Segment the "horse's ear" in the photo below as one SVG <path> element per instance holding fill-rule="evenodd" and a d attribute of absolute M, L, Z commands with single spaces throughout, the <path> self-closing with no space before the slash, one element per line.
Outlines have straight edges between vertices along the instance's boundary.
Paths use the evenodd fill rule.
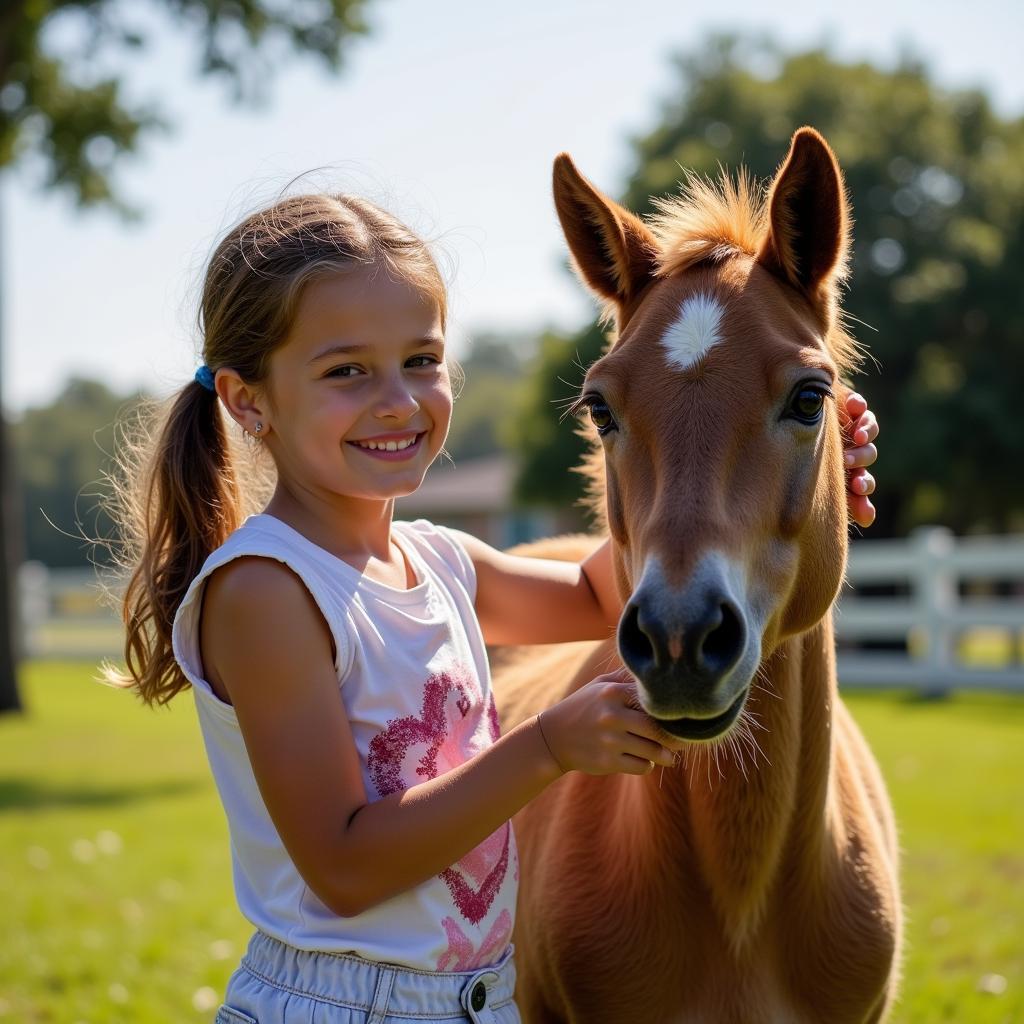
<path fill-rule="evenodd" d="M 772 182 L 769 195 L 769 230 L 759 256 L 760 262 L 774 273 L 805 293 L 816 304 L 828 303 L 830 286 L 844 275 L 850 242 L 848 204 L 838 162 L 824 138 L 813 128 L 803 127 L 794 134 L 788 156 Z"/>
<path fill-rule="evenodd" d="M 634 298 L 656 273 L 658 248 L 653 235 L 638 217 L 604 195 L 582 176 L 567 153 L 561 153 L 554 162 L 553 186 L 556 209 L 575 264 L 586 284 L 603 298 L 622 304 Z"/>

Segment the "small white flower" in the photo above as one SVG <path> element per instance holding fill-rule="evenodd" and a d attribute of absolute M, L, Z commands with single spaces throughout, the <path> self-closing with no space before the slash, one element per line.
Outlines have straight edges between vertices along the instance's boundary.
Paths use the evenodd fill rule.
<path fill-rule="evenodd" d="M 170 902 L 174 902 L 181 899 L 184 891 L 183 886 L 176 879 L 166 878 L 158 882 L 157 891 L 161 899 Z"/>
<path fill-rule="evenodd" d="M 131 925 L 137 925 L 141 923 L 145 917 L 145 913 L 141 905 L 137 901 L 130 899 L 122 899 L 119 903 L 119 908 L 121 915 L 125 922 Z"/>
<path fill-rule="evenodd" d="M 979 980 L 976 988 L 980 992 L 998 996 L 1004 994 L 1007 989 L 1007 980 L 1004 976 L 994 973 L 983 975 Z"/>
<path fill-rule="evenodd" d="M 71 846 L 71 854 L 74 860 L 84 864 L 95 862 L 96 856 L 96 848 L 92 841 L 84 838 L 75 839 Z"/>
<path fill-rule="evenodd" d="M 117 833 L 111 830 L 103 830 L 97 834 L 96 841 L 96 845 L 100 852 L 107 855 L 115 855 L 120 853 L 123 848 L 123 844 L 121 836 Z"/>
<path fill-rule="evenodd" d="M 215 960 L 228 960 L 234 953 L 234 943 L 226 939 L 219 939 L 214 941 L 209 945 L 208 949 L 210 957 Z"/>
<path fill-rule="evenodd" d="M 199 1012 L 207 1012 L 213 1009 L 218 1005 L 219 1001 L 218 995 L 214 989 L 208 986 L 204 986 L 196 990 L 192 997 L 192 1004 L 195 1010 Z"/>

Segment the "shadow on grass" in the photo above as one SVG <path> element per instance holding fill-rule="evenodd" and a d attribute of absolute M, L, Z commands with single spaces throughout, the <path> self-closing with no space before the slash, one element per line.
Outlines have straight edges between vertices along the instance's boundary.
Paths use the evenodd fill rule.
<path fill-rule="evenodd" d="M 182 795 L 204 787 L 197 781 L 169 780 L 142 786 L 104 787 L 57 785 L 33 779 L 15 777 L 0 779 L 0 813 L 9 810 L 40 810 L 57 808 L 114 806 L 149 800 Z"/>

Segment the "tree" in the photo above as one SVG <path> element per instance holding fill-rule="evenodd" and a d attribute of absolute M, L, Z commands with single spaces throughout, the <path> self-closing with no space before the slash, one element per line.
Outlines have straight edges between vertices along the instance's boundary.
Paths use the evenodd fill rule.
<path fill-rule="evenodd" d="M 457 394 L 451 427 L 445 447 L 455 462 L 498 453 L 509 448 L 511 443 L 509 424 L 529 382 L 527 369 L 535 346 L 532 337 L 518 334 L 482 333 L 473 338 L 468 355 L 460 361 L 465 380 L 460 388 L 457 378 L 454 383 Z"/>
<path fill-rule="evenodd" d="M 144 396 L 116 394 L 100 382 L 73 376 L 51 403 L 27 410 L 11 428 L 11 439 L 18 471 L 18 488 L 21 498 L 19 517 L 24 526 L 25 556 L 55 568 L 108 563 L 109 551 L 103 544 L 114 536 L 114 524 L 99 500 L 106 489 L 104 479 L 112 470 L 115 423 L 124 419 Z"/>
<path fill-rule="evenodd" d="M 70 193 L 80 206 L 105 205 L 126 214 L 132 211 L 118 194 L 112 175 L 118 158 L 137 149 L 146 135 L 164 122 L 153 107 L 131 109 L 124 104 L 119 77 L 94 75 L 98 56 L 117 56 L 146 46 L 147 31 L 132 19 L 131 8 L 109 0 L 5 0 L 0 10 L 0 171 L 33 154 L 44 169 L 41 186 Z M 332 71 L 339 70 L 348 40 L 366 31 L 363 15 L 366 0 L 322 0 L 315 4 L 291 4 L 260 0 L 152 0 L 151 9 L 164 12 L 177 28 L 197 36 L 201 74 L 223 78 L 231 84 L 235 100 L 255 98 L 280 55 L 316 58 Z M 0 711 L 20 709 L 16 680 L 14 585 L 21 554 L 3 418 L 0 414 L 0 532 L 5 548 L 0 554 Z M 74 29 L 77 42 L 57 55 L 48 44 L 53 31 L 62 25 Z"/>
<path fill-rule="evenodd" d="M 1024 294 L 1018 281 L 1024 249 L 1024 118 L 1000 118 L 980 91 L 942 91 L 920 63 L 907 58 L 893 70 L 839 62 L 821 49 L 787 56 L 769 43 L 718 37 L 677 61 L 681 87 L 678 98 L 664 107 L 658 127 L 633 143 L 636 164 L 621 201 L 642 214 L 654 210 L 652 198 L 674 194 L 683 167 L 708 175 L 744 164 L 760 178 L 769 177 L 786 151 L 789 134 L 802 124 L 813 124 L 829 139 L 844 169 L 855 220 L 855 249 L 846 310 L 875 330 L 851 324 L 873 354 L 856 386 L 867 395 L 884 428 L 883 456 L 874 470 L 880 484 L 879 517 L 871 535 L 895 535 L 923 522 L 942 522 L 959 531 L 1006 530 L 1024 525 L 1024 478 L 1018 469 L 1024 445 L 1024 418 L 1017 413 L 1018 391 L 1024 375 Z M 561 361 L 543 368 L 545 375 L 569 377 L 578 337 L 563 340 Z M 559 436 L 560 463 L 547 471 L 561 476 L 575 456 L 565 429 Z M 524 494 L 539 494 L 544 486 L 528 465 L 520 485 Z"/>
<path fill-rule="evenodd" d="M 530 382 L 519 408 L 515 425 L 515 433 L 520 453 L 520 469 L 515 488 L 517 497 L 528 504 L 562 507 L 572 506 L 582 496 L 582 480 L 572 469 L 580 464 L 587 446 L 576 422 L 563 416 L 562 411 L 573 397 L 579 393 L 587 367 L 599 357 L 606 346 L 606 331 L 599 323 L 593 323 L 567 338 L 548 331 L 541 339 Z"/>

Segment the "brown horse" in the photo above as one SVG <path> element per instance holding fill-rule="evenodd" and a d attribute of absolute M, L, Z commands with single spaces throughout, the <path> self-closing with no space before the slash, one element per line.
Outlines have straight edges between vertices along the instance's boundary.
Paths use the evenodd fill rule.
<path fill-rule="evenodd" d="M 847 535 L 840 396 L 858 350 L 841 326 L 837 297 L 849 248 L 847 203 L 836 159 L 820 134 L 801 128 L 763 203 L 748 182 L 693 183 L 648 225 L 597 191 L 563 154 L 554 165 L 555 202 L 578 271 L 614 314 L 618 339 L 588 371 L 579 402 L 597 429 L 591 479 L 603 506 L 624 606 L 616 642 L 524 650 L 495 672 L 505 726 L 525 719 L 603 671 L 626 666 L 636 676 L 638 700 L 680 752 L 678 766 L 643 777 L 566 775 L 515 820 L 523 867 L 517 941 L 518 997 L 526 1022 L 760 1024 L 859 1024 L 883 1020 L 896 990 L 901 929 L 895 825 L 883 782 L 865 742 L 837 694 L 831 607 L 844 574 Z M 580 546 L 550 542 L 536 553 L 574 558 Z"/>

